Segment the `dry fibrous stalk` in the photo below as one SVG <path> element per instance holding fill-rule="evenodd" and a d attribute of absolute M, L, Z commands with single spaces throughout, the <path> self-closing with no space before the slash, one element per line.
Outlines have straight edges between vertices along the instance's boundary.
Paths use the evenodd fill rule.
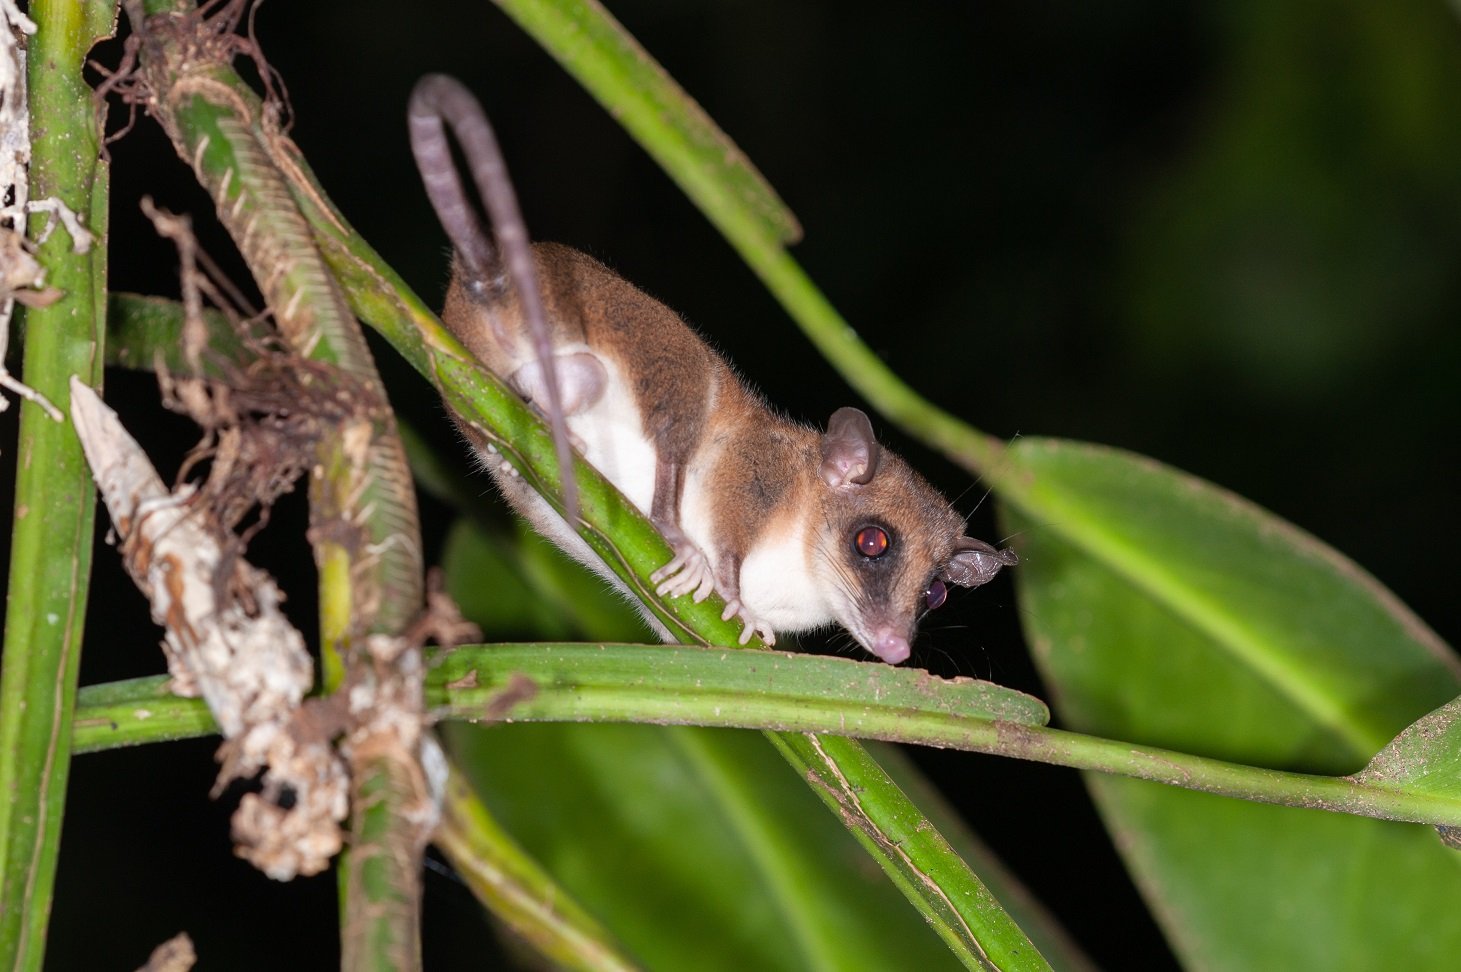
<path fill-rule="evenodd" d="M 259 518 L 243 540 L 266 525 L 270 508 L 310 468 L 315 448 L 330 429 L 359 418 L 361 398 L 370 401 L 369 393 L 333 366 L 292 355 L 274 333 L 269 315 L 242 316 L 236 291 L 199 247 L 187 218 L 158 209 L 145 197 L 141 205 L 160 233 L 178 246 L 184 312 L 183 355 L 193 374 L 174 375 L 160 359 L 155 364 L 164 406 L 187 415 L 204 430 L 204 437 L 187 455 L 177 476 L 178 486 L 188 481 L 193 470 L 206 465 L 209 474 L 196 488 L 225 531 L 232 531 L 255 509 Z M 224 313 L 247 357 L 240 362 L 210 354 L 208 328 L 203 319 L 205 297 Z M 222 379 L 198 378 L 205 357 Z"/>
<path fill-rule="evenodd" d="M 318 468 L 335 468 L 352 481 L 326 498 L 314 534 L 348 546 L 357 565 L 351 611 L 354 634 L 399 632 L 420 613 L 423 568 L 416 523 L 415 497 L 393 416 L 362 335 L 337 283 L 327 270 L 288 186 L 292 163 L 279 119 L 284 109 L 274 93 L 274 74 L 251 39 L 235 33 L 248 7 L 236 0 L 193 7 L 183 3 L 148 17 L 141 3 L 130 0 L 124 5 L 135 29 L 122 65 L 104 86 L 156 118 L 214 201 L 220 219 L 231 234 L 254 275 L 284 344 L 297 356 L 329 362 L 355 383 L 348 391 L 355 415 L 338 434 L 338 447 L 324 442 Z M 229 64 L 239 54 L 251 57 L 271 90 L 263 101 L 242 83 Z M 341 530 L 342 524 L 359 531 L 353 538 Z"/>
<path fill-rule="evenodd" d="M 353 968 L 361 950 L 388 940 L 405 968 L 417 965 L 420 855 L 437 819 L 444 768 L 440 753 L 424 726 L 420 640 L 404 634 L 421 615 L 423 575 L 413 487 L 391 413 L 363 335 L 314 244 L 287 181 L 294 170 L 271 72 L 251 40 L 236 33 L 247 5 L 236 1 L 203 4 L 124 1 L 134 32 L 121 67 L 104 86 L 156 117 L 211 199 L 253 274 L 287 356 L 263 355 L 219 386 L 170 378 L 170 397 L 210 431 L 189 465 L 206 459 L 212 467 L 202 497 L 221 524 L 235 525 L 252 497 L 273 492 L 288 464 L 274 453 L 293 450 L 295 464 L 309 463 L 310 540 L 320 572 L 324 651 L 343 662 L 344 682 L 319 703 L 305 703 L 293 728 L 313 718 L 320 727 L 310 738 L 337 741 L 353 811 L 343 963 Z M 235 820 L 294 848 L 306 839 L 291 830 L 297 805 L 270 796 L 246 801 Z M 238 53 L 252 56 L 271 91 L 262 102 L 233 72 L 230 62 Z M 185 269 L 184 303 L 195 316 L 206 284 Z M 250 480 L 251 450 L 265 451 L 266 478 Z M 289 410 L 276 408 L 276 391 L 297 396 Z M 185 265 L 192 254 L 182 232 Z M 256 368 L 275 379 L 245 373 Z"/>
<path fill-rule="evenodd" d="M 119 420 L 83 382 L 72 379 L 72 419 L 118 533 L 128 573 L 150 601 L 153 619 L 164 627 L 164 649 L 176 694 L 204 697 L 224 734 L 219 785 L 262 772 L 262 792 L 246 794 L 233 820 L 239 854 L 278 880 L 321 871 L 342 844 L 340 825 L 347 811 L 348 776 L 331 743 L 340 726 L 302 703 L 313 682 L 313 667 L 302 637 L 279 610 L 284 596 L 271 577 L 237 556 L 235 539 L 193 487 L 169 491 Z"/>

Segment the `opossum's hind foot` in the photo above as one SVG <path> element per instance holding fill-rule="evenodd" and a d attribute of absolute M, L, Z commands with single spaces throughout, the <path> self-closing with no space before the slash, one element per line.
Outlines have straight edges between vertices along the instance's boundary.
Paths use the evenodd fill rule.
<path fill-rule="evenodd" d="M 753 635 L 759 635 L 767 646 L 774 646 L 776 642 L 775 632 L 768 623 L 749 612 L 739 598 L 730 598 L 721 617 L 723 621 L 729 621 L 734 617 L 741 621 L 743 628 L 739 641 L 741 645 L 747 644 Z"/>

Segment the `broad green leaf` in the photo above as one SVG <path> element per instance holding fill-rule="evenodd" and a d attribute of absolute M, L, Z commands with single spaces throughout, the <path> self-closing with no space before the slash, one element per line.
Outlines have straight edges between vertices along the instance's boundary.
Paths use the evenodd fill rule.
<path fill-rule="evenodd" d="M 1406 728 L 1375 757 L 1356 778 L 1361 782 L 1392 789 L 1450 795 L 1461 793 L 1461 717 L 1461 699 L 1455 699 Z"/>
<path fill-rule="evenodd" d="M 1412 720 L 1457 694 L 1461 679 L 1449 649 L 1388 592 L 1348 560 L 1265 511 L 1204 482 L 1127 453 L 1079 444 L 1026 438 L 1010 448 L 1009 463 L 1021 488 L 1006 496 L 1006 514 L 1023 556 L 1018 584 L 1028 631 L 1062 720 L 1072 729 L 1278 768 L 1323 772 L 1351 772 Z M 1452 968 L 1461 940 L 1451 904 L 1461 892 L 1461 862 L 1423 827 L 1254 804 L 1095 775 L 1089 779 L 1103 814 L 1139 885 L 1185 963 L 1201 968 Z"/>
<path fill-rule="evenodd" d="M 494 639 L 529 633 L 545 640 L 563 640 L 592 631 L 597 639 L 617 641 L 645 641 L 653 636 L 628 603 L 599 578 L 569 560 L 522 521 L 515 521 L 515 529 L 492 534 L 480 522 L 464 517 L 457 520 L 448 535 L 442 566 L 449 580 L 449 591 L 465 614 L 493 633 Z"/>
<path fill-rule="evenodd" d="M 957 968 L 958 962 L 806 786 L 756 732 L 645 726 L 524 724 L 481 729 L 452 726 L 447 741 L 476 781 L 484 800 L 523 846 L 650 968 L 745 969 Z"/>
<path fill-rule="evenodd" d="M 1454 917 L 1454 903 L 1461 884 L 1461 856 L 1445 847 L 1431 828 L 1308 810 L 1249 803 L 1142 782 L 1093 775 L 1087 778 L 1117 845 L 1177 953 L 1188 968 L 1227 970 L 1454 970 L 1461 941 Z"/>

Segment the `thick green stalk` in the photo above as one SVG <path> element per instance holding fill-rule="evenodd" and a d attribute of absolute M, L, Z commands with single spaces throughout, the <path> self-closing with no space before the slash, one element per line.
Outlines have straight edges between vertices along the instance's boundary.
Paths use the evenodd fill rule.
<path fill-rule="evenodd" d="M 343 513 L 370 508 L 372 515 L 359 520 L 371 553 L 369 574 L 356 576 L 369 590 L 354 597 L 359 630 L 397 633 L 417 617 L 423 603 L 422 568 L 414 494 L 385 393 L 359 327 L 310 238 L 310 233 L 270 155 L 265 107 L 230 66 L 187 0 L 149 0 L 140 67 L 150 89 L 152 110 L 217 206 L 218 214 L 250 265 L 282 336 L 296 353 L 337 365 L 350 382 L 341 382 L 356 415 L 370 422 L 373 431 L 362 462 L 360 492 L 344 491 Z M 128 0 L 127 9 L 135 27 L 143 21 L 139 2 Z"/>
<path fill-rule="evenodd" d="M 1118 775 L 1239 799 L 1423 824 L 1461 827 L 1461 796 L 1428 790 L 1385 787 L 1347 777 L 1318 776 L 1267 769 L 1044 727 L 1045 711 L 1037 700 L 987 683 L 940 680 L 914 670 L 880 669 L 887 677 L 867 677 L 867 664 L 816 656 L 654 645 L 568 644 L 508 644 L 464 647 L 428 655 L 427 704 L 446 719 L 503 718 L 525 722 L 627 722 L 771 730 L 799 740 L 801 733 L 817 733 L 821 749 L 828 748 L 830 733 L 984 753 Z M 76 716 L 75 751 L 81 753 L 206 735 L 216 731 L 201 701 L 168 695 L 164 676 L 82 688 Z M 812 744 L 793 746 L 799 762 Z"/>
<path fill-rule="evenodd" d="M 71 728 L 91 560 L 95 499 L 91 477 L 70 423 L 56 422 L 31 402 L 21 405 L 18 460 L 0 700 L 0 965 L 8 969 L 39 969 L 42 965 L 68 775 Z M 112 4 L 74 0 L 35 0 L 29 11 L 39 28 L 30 47 L 28 65 L 32 151 L 29 194 L 32 200 L 56 199 L 78 214 L 102 243 L 76 254 L 70 234 L 58 226 L 36 254 L 52 285 L 64 295 L 55 304 L 28 312 L 22 378 L 65 412 L 69 399 L 67 382 L 74 373 L 93 386 L 100 386 L 104 312 L 107 167 L 98 157 L 97 119 L 82 69 L 88 49 L 113 27 Z M 40 213 L 31 219 L 32 238 L 47 221 Z"/>

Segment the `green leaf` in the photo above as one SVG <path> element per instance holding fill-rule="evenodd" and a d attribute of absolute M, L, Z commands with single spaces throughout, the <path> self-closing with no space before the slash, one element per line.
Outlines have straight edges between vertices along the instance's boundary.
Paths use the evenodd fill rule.
<path fill-rule="evenodd" d="M 771 728 L 792 732 L 841 732 L 857 736 L 966 748 L 995 748 L 1002 733 L 1015 727 L 1043 725 L 1049 715 L 1041 701 L 1014 690 L 970 678 L 943 679 L 921 670 L 877 665 L 841 658 L 780 652 L 755 652 L 692 646 L 536 643 L 528 645 L 461 646 L 435 659 L 427 684 L 429 696 L 444 688 L 446 698 L 431 697 L 443 715 L 472 719 L 490 718 L 508 697 L 515 701 L 507 713 L 515 720 L 633 721 L 745 728 Z"/>
<path fill-rule="evenodd" d="M 491 531 L 477 519 L 460 517 L 448 533 L 442 564 L 448 580 L 448 591 L 465 614 L 498 638 L 530 634 L 547 641 L 593 636 L 610 641 L 643 641 L 653 636 L 633 608 L 601 579 L 579 566 L 522 521 L 515 521 L 513 532 Z"/>
<path fill-rule="evenodd" d="M 1458 667 L 1448 648 L 1387 591 L 1348 560 L 1265 511 L 1202 481 L 1117 450 L 1028 438 L 1010 448 L 1006 516 L 1023 552 L 1018 588 L 1031 639 L 1063 722 L 1077 730 L 1279 768 L 1332 772 L 1351 771 L 1410 721 L 1458 693 Z M 1261 805 L 1095 775 L 1091 787 L 1134 877 L 1185 963 L 1211 968 L 1451 968 L 1461 941 L 1449 904 L 1461 893 L 1461 866 L 1427 828 Z"/>
<path fill-rule="evenodd" d="M 1452 796 L 1461 795 L 1461 717 L 1461 699 L 1455 699 L 1408 727 L 1378 753 L 1356 778 L 1360 782 L 1388 789 Z"/>
<path fill-rule="evenodd" d="M 488 804 L 518 840 L 641 961 L 651 968 L 740 969 L 956 968 L 956 961 L 835 820 L 757 734 L 736 731 L 634 726 L 513 725 L 482 730 L 453 726 L 447 738 Z"/>
<path fill-rule="evenodd" d="M 505 832 L 461 775 L 454 770 L 448 778 L 442 820 L 432 840 L 448 857 L 459 874 L 476 895 L 516 936 L 522 937 L 557 967 L 605 972 L 623 972 L 635 968 L 618 943 L 529 856 Z"/>
<path fill-rule="evenodd" d="M 633 721 L 803 732 L 844 732 L 872 738 L 996 752 L 1014 731 L 1042 725 L 1049 715 L 1040 701 L 1010 689 L 968 678 L 942 679 L 920 670 L 873 665 L 835 657 L 671 645 L 577 644 L 532 643 L 456 647 L 427 655 L 426 701 L 438 718 L 532 721 Z M 215 731 L 200 701 L 170 697 L 165 676 L 88 687 L 80 693 L 75 742 L 77 752 L 174 739 Z"/>

